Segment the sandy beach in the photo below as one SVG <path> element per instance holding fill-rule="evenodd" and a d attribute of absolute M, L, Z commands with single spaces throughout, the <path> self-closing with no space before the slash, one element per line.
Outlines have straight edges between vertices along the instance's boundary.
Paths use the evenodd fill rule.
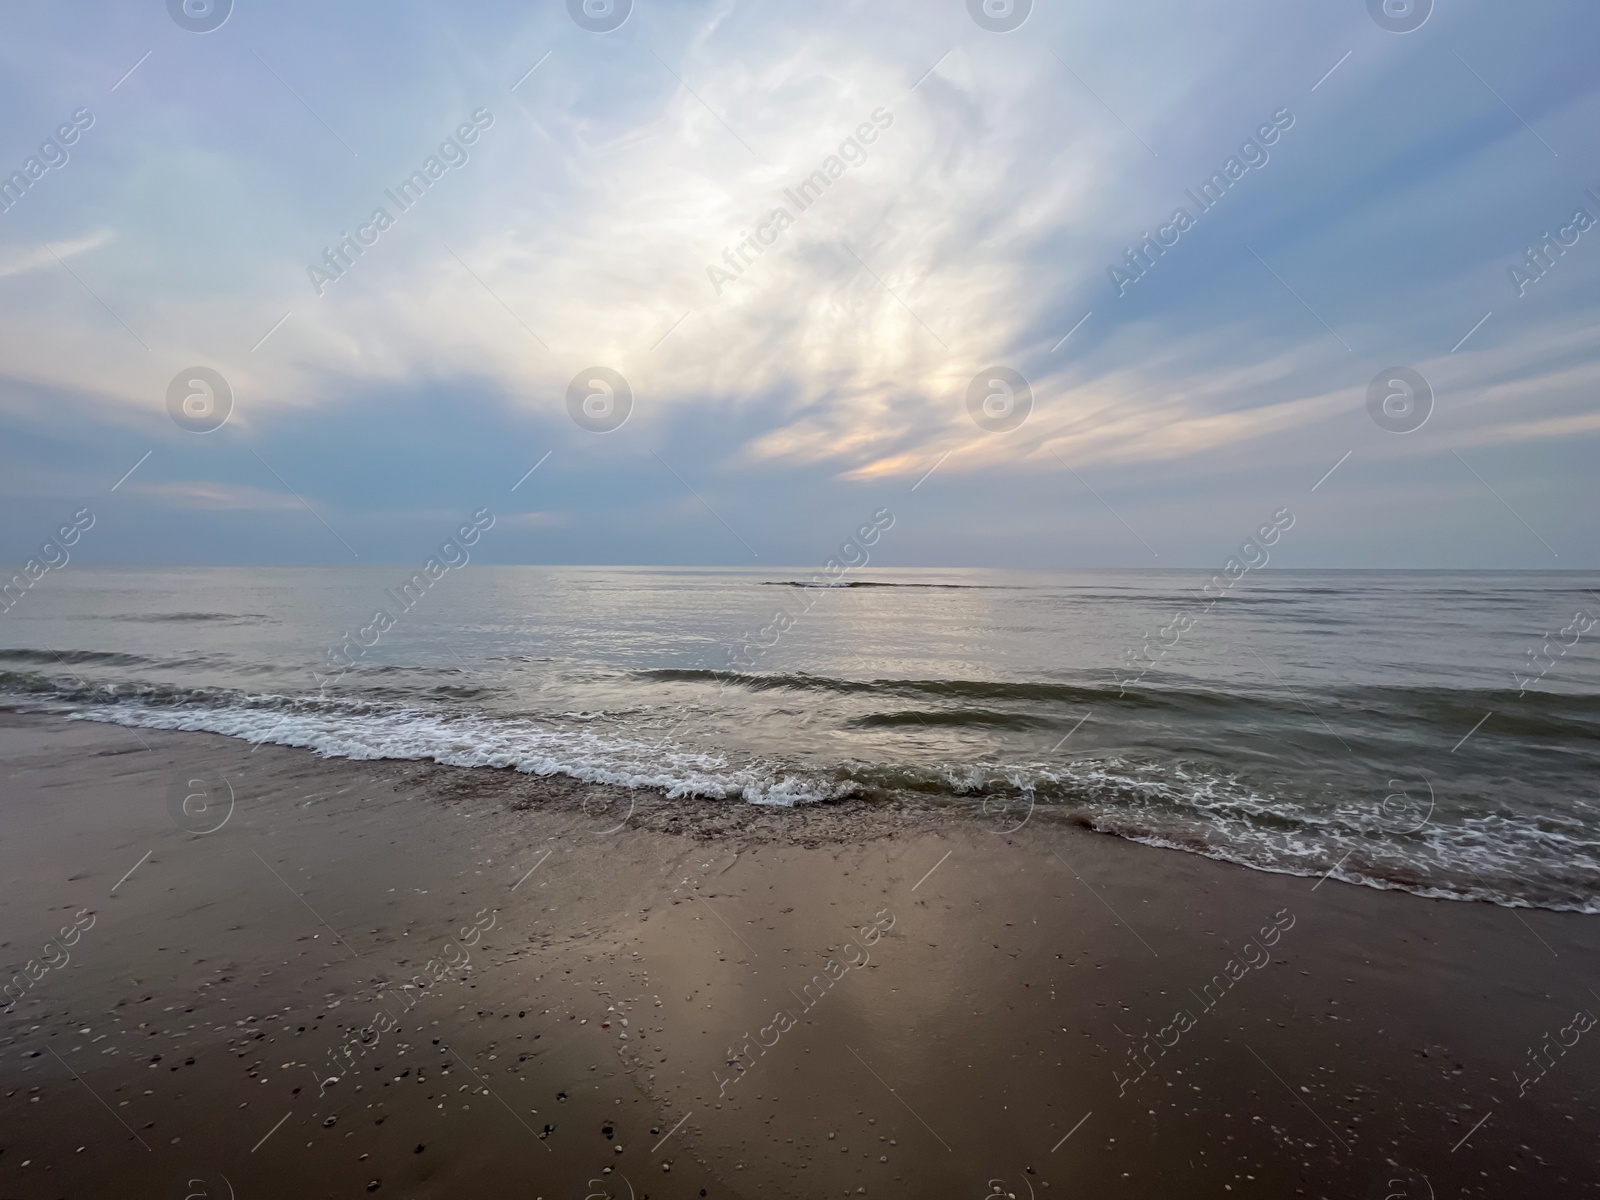
<path fill-rule="evenodd" d="M 791 810 L 677 800 L 501 771 L 345 761 L 231 739 L 6 714 L 0 736 L 8 837 L 4 846 L 5 968 L 27 983 L 4 1018 L 0 1192 L 7 1196 L 726 1196 L 1533 1196 L 1594 1194 L 1595 1040 L 1573 1013 L 1600 1009 L 1585 971 L 1600 938 L 1594 917 L 1449 902 L 1239 868 L 1032 819 L 1020 827 L 851 803 Z"/>

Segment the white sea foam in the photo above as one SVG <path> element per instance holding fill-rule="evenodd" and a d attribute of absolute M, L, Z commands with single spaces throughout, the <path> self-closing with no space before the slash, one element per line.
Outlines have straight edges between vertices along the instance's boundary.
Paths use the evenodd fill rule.
<path fill-rule="evenodd" d="M 848 794 L 854 789 L 761 762 L 738 764 L 719 754 L 667 746 L 589 728 L 561 729 L 520 718 L 446 714 L 403 707 L 387 711 L 363 704 L 362 711 L 341 711 L 325 705 L 300 711 L 242 705 L 173 708 L 126 704 L 88 706 L 74 715 L 87 719 L 143 728 L 216 733 L 245 740 L 309 749 L 322 756 L 364 760 L 425 760 L 451 766 L 504 768 L 544 776 L 560 774 L 588 782 L 661 791 L 671 799 L 689 795 L 782 806 L 824 801 Z"/>

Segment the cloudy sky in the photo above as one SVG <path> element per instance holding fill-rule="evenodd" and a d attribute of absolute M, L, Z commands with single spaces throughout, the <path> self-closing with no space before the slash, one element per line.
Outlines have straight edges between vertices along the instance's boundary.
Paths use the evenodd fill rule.
<path fill-rule="evenodd" d="M 98 0 L 0 11 L 0 171 L 12 177 L 0 221 L 0 555 L 17 560 L 84 505 L 99 521 L 80 558 L 107 563 L 411 563 L 478 507 L 501 519 L 479 557 L 506 562 L 812 565 L 879 507 L 900 521 L 883 561 L 903 565 L 1214 566 L 1283 506 L 1298 518 L 1274 562 L 1285 566 L 1567 568 L 1600 566 L 1595 459 L 1600 430 L 1600 163 L 1600 10 L 1582 0 L 1435 0 L 1425 0 L 1287 5 L 1275 0 L 1037 1 L 1020 25 L 957 0 L 638 0 L 616 29 L 587 29 L 565 2 L 275 1 L 225 0 Z M 569 412 L 569 388 L 597 394 L 596 367 L 621 375 L 632 405 L 620 427 L 597 433 Z M 221 427 L 195 432 L 212 412 L 196 367 L 223 379 L 232 405 Z M 1131 266 L 1145 235 L 1168 243 Z"/>

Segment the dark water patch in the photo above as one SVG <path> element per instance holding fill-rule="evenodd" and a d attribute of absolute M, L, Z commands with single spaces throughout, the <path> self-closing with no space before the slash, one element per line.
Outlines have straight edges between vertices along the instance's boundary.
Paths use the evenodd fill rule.
<path fill-rule="evenodd" d="M 1016 730 L 1027 730 L 1054 727 L 1054 722 L 1019 714 L 973 709 L 948 709 L 944 710 L 906 710 L 897 712 L 871 714 L 852 719 L 848 724 L 856 728 L 873 728 L 917 726 L 929 727 L 978 728 L 983 727 Z"/>
<path fill-rule="evenodd" d="M 914 583 L 855 580 L 848 581 L 813 582 L 803 581 L 762 581 L 761 586 L 775 586 L 822 590 L 840 590 L 858 588 L 891 588 L 937 590 L 1014 590 L 1001 585 L 956 584 L 948 583 Z"/>
<path fill-rule="evenodd" d="M 266 614 L 252 613 L 185 612 L 173 613 L 133 614 L 120 617 L 120 620 L 139 623 L 181 623 L 204 622 L 242 623 L 279 623 L 276 619 Z M 82 618 L 86 619 L 103 619 L 101 618 Z"/>
<path fill-rule="evenodd" d="M 55 651 L 31 649 L 0 649 L 0 661 L 46 665 L 62 665 L 143 667 L 159 665 L 158 661 L 140 655 L 118 652 L 91 650 L 86 649 Z"/>

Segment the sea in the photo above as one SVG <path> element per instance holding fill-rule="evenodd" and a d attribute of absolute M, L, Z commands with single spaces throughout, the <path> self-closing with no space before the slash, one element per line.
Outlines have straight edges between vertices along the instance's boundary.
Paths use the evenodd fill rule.
<path fill-rule="evenodd" d="M 811 570 L 509 567 L 468 563 L 406 593 L 404 567 L 102 569 L 70 565 L 47 575 L 0 617 L 0 707 L 147 729 L 203 731 L 345 758 L 429 760 L 465 769 L 553 774 L 735 805 L 910 804 L 942 808 L 1014 837 L 1056 821 L 1241 866 L 1470 902 L 1600 913 L 1600 574 L 1253 570 L 1224 591 L 1205 572 L 1178 570 L 1039 571 L 864 569 L 821 586 Z"/>

